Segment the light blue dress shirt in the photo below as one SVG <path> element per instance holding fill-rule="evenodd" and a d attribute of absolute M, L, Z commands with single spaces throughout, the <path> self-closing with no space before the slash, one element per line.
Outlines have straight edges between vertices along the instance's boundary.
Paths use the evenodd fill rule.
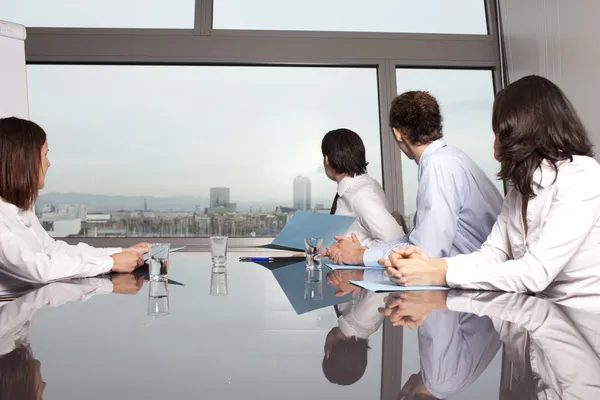
<path fill-rule="evenodd" d="M 442 138 L 431 143 L 422 154 L 418 166 L 418 176 L 417 211 L 415 217 L 415 228 L 404 237 L 369 248 L 363 255 L 364 266 L 376 266 L 379 259 L 386 257 L 393 248 L 406 246 L 412 244 L 421 247 L 432 257 L 447 257 L 470 253 L 479 249 L 488 236 L 502 208 L 502 197 L 495 185 L 475 163 L 463 151 L 446 145 Z"/>

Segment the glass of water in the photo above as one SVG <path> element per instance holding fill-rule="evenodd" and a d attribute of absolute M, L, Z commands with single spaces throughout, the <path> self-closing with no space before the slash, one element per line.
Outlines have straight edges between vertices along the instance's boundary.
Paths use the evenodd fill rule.
<path fill-rule="evenodd" d="M 306 268 L 306 278 L 304 281 L 304 300 L 323 300 L 323 271 L 318 268 Z"/>
<path fill-rule="evenodd" d="M 226 296 L 228 293 L 227 277 L 226 268 L 221 266 L 222 267 L 213 267 L 211 270 L 210 296 Z"/>
<path fill-rule="evenodd" d="M 305 248 L 306 265 L 307 269 L 315 268 L 321 270 L 321 255 L 323 242 L 322 238 L 304 238 Z"/>
<path fill-rule="evenodd" d="M 158 281 L 154 281 L 150 280 L 149 285 L 148 312 L 148 316 L 162 316 L 170 314 L 169 304 L 168 281 L 166 280 Z"/>
<path fill-rule="evenodd" d="M 149 245 L 148 259 L 149 269 L 149 281 L 162 281 L 166 279 L 168 275 L 168 270 L 170 247 L 170 243 L 153 243 Z"/>
<path fill-rule="evenodd" d="M 212 262 L 214 266 L 222 266 L 226 265 L 227 259 L 227 251 L 228 237 L 224 236 L 210 236 Z"/>

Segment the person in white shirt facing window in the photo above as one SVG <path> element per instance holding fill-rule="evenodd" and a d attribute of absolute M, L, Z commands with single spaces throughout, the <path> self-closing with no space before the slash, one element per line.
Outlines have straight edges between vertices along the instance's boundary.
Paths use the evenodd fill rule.
<path fill-rule="evenodd" d="M 0 273 L 4 282 L 8 279 L 30 283 L 46 283 L 55 280 L 78 277 L 89 277 L 111 272 L 130 272 L 143 264 L 142 254 L 146 252 L 148 247 L 147 243 L 141 243 L 127 249 L 115 248 L 97 248 L 81 243 L 75 246 L 53 239 L 41 225 L 33 210 L 39 192 L 44 186 L 45 176 L 50 164 L 47 157 L 48 145 L 45 132 L 39 125 L 27 120 L 12 117 L 0 119 Z"/>
<path fill-rule="evenodd" d="M 362 140 L 359 135 L 348 129 L 338 129 L 328 132 L 323 138 L 321 146 L 325 172 L 328 177 L 337 183 L 337 191 L 331 209 L 331 214 L 352 216 L 357 219 L 350 227 L 347 234 L 354 234 L 356 239 L 364 246 L 375 244 L 396 238 L 403 235 L 402 229 L 388 209 L 388 203 L 381 185 L 367 174 L 366 151 Z"/>
<path fill-rule="evenodd" d="M 492 124 L 496 138 L 494 148 L 495 157 L 502 164 L 499 176 L 510 184 L 511 188 L 504 201 L 502 211 L 488 238 L 479 251 L 447 258 L 431 258 L 420 248 L 413 246 L 394 250 L 388 258 L 381 261 L 386 267 L 386 272 L 394 282 L 405 285 L 446 285 L 459 288 L 521 292 L 542 292 L 554 298 L 567 298 L 576 294 L 597 294 L 600 290 L 600 165 L 593 159 L 592 147 L 586 131 L 571 103 L 560 89 L 547 79 L 537 76 L 527 76 L 509 85 L 496 96 L 493 109 Z"/>

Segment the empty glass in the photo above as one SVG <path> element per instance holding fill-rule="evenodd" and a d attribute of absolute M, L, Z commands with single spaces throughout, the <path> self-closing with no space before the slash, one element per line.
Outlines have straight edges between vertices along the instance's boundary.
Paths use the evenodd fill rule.
<path fill-rule="evenodd" d="M 167 280 L 157 281 L 152 281 L 152 279 L 149 283 L 148 313 L 149 316 L 162 316 L 170 314 L 169 304 L 168 281 Z"/>
<path fill-rule="evenodd" d="M 321 256 L 323 240 L 322 238 L 304 238 L 305 248 L 306 266 L 308 269 L 313 268 L 321 269 Z"/>
<path fill-rule="evenodd" d="M 226 296 L 228 293 L 227 278 L 226 267 L 214 267 L 211 269 L 211 273 L 210 296 Z"/>
<path fill-rule="evenodd" d="M 213 265 L 218 266 L 222 266 L 226 265 L 227 259 L 227 251 L 228 237 L 224 236 L 213 236 L 210 238 L 211 246 L 211 251 L 212 261 Z"/>
<path fill-rule="evenodd" d="M 170 248 L 170 243 L 153 243 L 149 245 L 148 259 L 149 271 L 149 281 L 162 281 L 166 279 L 168 275 L 168 268 Z"/>

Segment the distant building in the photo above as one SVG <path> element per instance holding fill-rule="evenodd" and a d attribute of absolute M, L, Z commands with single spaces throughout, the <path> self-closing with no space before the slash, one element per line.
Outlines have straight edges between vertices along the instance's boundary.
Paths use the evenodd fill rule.
<path fill-rule="evenodd" d="M 293 188 L 293 208 L 299 210 L 311 210 L 311 183 L 309 178 L 304 176 L 298 176 L 294 179 Z"/>
<path fill-rule="evenodd" d="M 210 203 L 209 207 L 205 209 L 205 214 L 209 215 L 216 214 L 236 213 L 236 203 L 230 203 L 230 188 L 224 187 L 219 187 L 217 188 L 210 188 Z"/>
<path fill-rule="evenodd" d="M 81 221 L 85 222 L 87 219 L 87 208 L 85 205 L 75 204 L 61 204 L 55 207 L 44 207 L 40 219 L 41 223 L 48 223 L 52 231 L 55 221 L 79 221 L 77 222 L 73 222 L 72 228 L 64 228 L 68 231 L 75 229 L 76 224 L 79 224 L 79 228 L 81 228 Z M 46 210 L 53 210 L 47 213 Z M 62 226 L 64 224 L 58 224 L 58 226 Z"/>

